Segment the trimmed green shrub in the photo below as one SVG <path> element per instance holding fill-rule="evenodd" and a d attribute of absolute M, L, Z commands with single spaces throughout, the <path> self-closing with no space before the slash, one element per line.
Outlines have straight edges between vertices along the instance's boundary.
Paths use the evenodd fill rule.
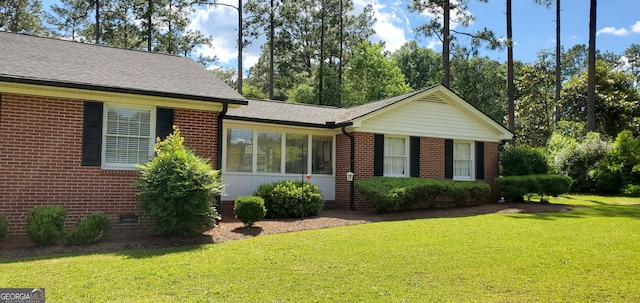
<path fill-rule="evenodd" d="M 57 240 L 61 238 L 64 233 L 64 227 L 67 216 L 66 211 L 62 206 L 52 205 L 46 205 L 44 206 L 38 206 L 30 210 L 27 215 L 27 226 L 26 224 L 27 233 L 31 240 L 37 244 L 42 246 L 54 244 Z"/>
<path fill-rule="evenodd" d="M 503 170 L 502 174 L 505 176 L 516 176 L 538 174 L 546 174 L 548 171 L 548 166 L 546 157 L 544 153 L 538 149 L 525 147 L 511 147 L 504 150 L 501 161 Z"/>
<path fill-rule="evenodd" d="M 106 215 L 102 213 L 93 213 L 77 222 L 73 229 L 68 234 L 66 239 L 68 244 L 75 245 L 84 245 L 96 243 L 104 238 L 109 231 L 112 223 L 110 218 Z"/>
<path fill-rule="evenodd" d="M 570 177 L 559 175 L 548 174 L 544 175 L 537 175 L 515 176 L 500 177 L 495 179 L 495 184 L 507 202 L 524 202 L 524 196 L 532 194 L 539 194 L 541 202 L 548 202 L 548 196 L 557 196 L 561 194 L 569 192 L 571 188 L 572 179 Z"/>
<path fill-rule="evenodd" d="M 266 218 L 295 218 L 312 216 L 319 213 L 324 203 L 321 196 L 318 186 L 301 181 L 293 181 L 285 180 L 267 184 L 262 184 L 254 193 L 254 195 L 263 198 L 267 211 Z"/>
<path fill-rule="evenodd" d="M 4 215 L 0 214 L 0 243 L 3 242 L 6 237 L 8 230 L 8 223 L 6 218 Z"/>
<path fill-rule="evenodd" d="M 439 197 L 452 199 L 459 206 L 465 205 L 473 200 L 473 203 L 479 203 L 485 200 L 491 189 L 487 183 L 465 182 L 419 178 L 373 177 L 375 178 L 361 179 L 356 181 L 355 185 L 357 189 L 371 205 L 375 211 L 382 213 L 391 211 L 408 210 L 418 203 L 425 207 L 432 207 L 435 201 Z"/>
<path fill-rule="evenodd" d="M 174 126 L 174 131 L 165 140 L 157 142 L 154 148 L 157 155 L 149 162 L 138 166 L 140 170 L 140 179 L 133 184 L 139 189 L 138 197 L 141 202 L 141 207 L 155 222 L 154 229 L 156 234 L 163 235 L 173 235 L 181 237 L 187 237 L 199 234 L 205 225 L 214 225 L 214 219 L 218 215 L 212 203 L 213 197 L 222 191 L 222 183 L 219 177 L 219 171 L 213 169 L 206 159 L 200 158 L 192 151 L 183 145 L 184 139 L 180 134 L 179 129 Z"/>
<path fill-rule="evenodd" d="M 256 196 L 240 196 L 235 200 L 234 205 L 234 211 L 236 218 L 242 222 L 247 226 L 251 227 L 255 222 L 262 220 L 265 216 L 267 211 L 264 205 L 264 199 L 260 197 Z"/>

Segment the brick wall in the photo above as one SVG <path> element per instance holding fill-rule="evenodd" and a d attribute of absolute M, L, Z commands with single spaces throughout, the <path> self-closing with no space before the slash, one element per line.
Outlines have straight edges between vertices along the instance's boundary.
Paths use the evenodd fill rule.
<path fill-rule="evenodd" d="M 141 214 L 132 184 L 137 178 L 136 171 L 110 170 L 103 170 L 99 167 L 91 167 L 81 166 L 83 119 L 83 100 L 29 96 L 31 95 L 1 94 L 0 106 L 0 212 L 6 216 L 9 222 L 9 237 L 26 237 L 25 224 L 28 210 L 39 205 L 61 205 L 67 209 L 68 214 L 67 227 L 70 228 L 79 219 L 93 212 L 100 211 L 112 216 L 115 222 L 120 214 Z M 186 145 L 194 149 L 198 154 L 215 162 L 217 113 L 187 110 L 175 110 L 174 121 L 182 130 Z M 115 224 L 113 230 L 126 229 L 138 229 L 148 223 L 141 215 L 142 224 L 125 225 Z"/>
<path fill-rule="evenodd" d="M 445 139 L 439 138 L 421 137 L 420 142 L 420 177 L 424 178 L 445 179 L 445 160 L 444 149 Z M 338 135 L 336 139 L 336 201 L 326 206 L 331 207 L 345 209 L 349 209 L 349 185 L 346 179 L 345 175 L 348 171 L 350 166 L 350 139 L 344 135 Z M 373 177 L 374 151 L 374 133 L 354 133 L 356 153 L 355 156 L 355 179 L 364 179 Z M 493 181 L 498 175 L 498 143 L 492 142 L 485 142 L 484 147 L 485 175 L 485 179 L 477 181 L 489 183 L 493 187 Z M 354 203 L 357 210 L 371 209 L 371 207 L 356 190 L 354 198 Z M 492 202 L 497 201 L 497 192 L 493 190 L 487 202 Z M 450 203 L 446 201 L 440 201 L 444 203 Z"/>

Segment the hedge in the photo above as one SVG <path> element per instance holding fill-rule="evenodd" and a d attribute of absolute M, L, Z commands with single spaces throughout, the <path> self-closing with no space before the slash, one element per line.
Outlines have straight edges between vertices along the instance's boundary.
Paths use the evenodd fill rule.
<path fill-rule="evenodd" d="M 483 202 L 491 190 L 489 185 L 485 183 L 469 182 L 415 178 L 372 177 L 374 178 L 363 179 L 355 181 L 356 188 L 365 198 L 377 212 L 383 212 L 403 210 L 409 210 L 416 204 L 420 203 L 426 207 L 432 207 L 437 198 L 447 198 L 451 199 L 459 206 L 465 205 L 471 202 L 476 203 Z"/>
<path fill-rule="evenodd" d="M 543 175 L 536 175 L 514 176 L 500 177 L 495 179 L 495 184 L 507 202 L 524 202 L 524 195 L 539 194 L 541 202 L 548 202 L 548 196 L 557 196 L 561 194 L 569 192 L 571 188 L 572 179 L 570 177 L 566 176 L 550 174 L 545 174 Z"/>

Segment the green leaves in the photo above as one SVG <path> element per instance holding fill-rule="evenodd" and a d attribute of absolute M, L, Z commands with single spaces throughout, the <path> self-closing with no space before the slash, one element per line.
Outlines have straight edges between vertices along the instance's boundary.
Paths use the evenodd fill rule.
<path fill-rule="evenodd" d="M 206 159 L 201 158 L 183 145 L 184 141 L 178 128 L 174 126 L 174 132 L 163 141 L 158 141 L 154 148 L 156 155 L 150 162 L 138 166 L 140 170 L 140 179 L 133 184 L 139 189 L 138 196 L 143 210 L 149 214 L 155 221 L 155 230 L 158 235 L 175 235 L 183 237 L 196 235 L 205 224 L 213 225 L 213 219 L 217 214 L 212 205 L 212 197 L 222 192 L 222 183 L 219 177 L 219 171 L 214 170 Z"/>

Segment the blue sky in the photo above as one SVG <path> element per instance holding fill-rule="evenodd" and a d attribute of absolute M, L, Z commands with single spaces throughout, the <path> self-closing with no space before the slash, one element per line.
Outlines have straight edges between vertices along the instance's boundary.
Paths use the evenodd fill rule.
<path fill-rule="evenodd" d="M 409 40 L 417 40 L 420 46 L 430 47 L 440 53 L 442 45 L 436 39 L 417 36 L 413 29 L 427 22 L 432 16 L 416 13 L 408 13 L 407 6 L 410 1 L 382 0 L 353 0 L 358 10 L 368 4 L 373 5 L 377 21 L 374 27 L 376 34 L 371 37 L 371 41 L 386 41 L 386 50 L 393 51 Z M 555 7 L 546 8 L 535 4 L 533 0 L 514 0 L 513 5 L 514 58 L 526 62 L 535 61 L 537 52 L 543 49 L 553 49 L 555 45 Z M 597 12 L 597 48 L 603 51 L 611 51 L 619 55 L 633 43 L 640 44 L 640 0 L 600 0 Z M 219 65 L 225 67 L 236 67 L 237 11 L 231 8 L 219 6 L 196 12 L 193 16 L 193 26 L 214 37 L 214 49 L 201 50 L 207 54 L 219 57 Z M 562 26 L 561 41 L 565 49 L 577 44 L 588 44 L 589 0 L 563 0 L 561 16 Z M 469 9 L 477 19 L 467 30 L 477 30 L 486 27 L 494 31 L 497 36 L 506 37 L 505 0 L 491 0 L 487 3 L 471 0 Z M 256 62 L 260 54 L 259 47 L 264 41 L 258 41 L 245 50 L 243 58 L 245 72 Z M 501 62 L 506 60 L 506 50 L 493 51 L 482 49 L 480 55 L 486 55 Z M 237 5 L 237 0 L 223 0 L 219 2 Z M 451 25 L 460 30 L 465 30 L 455 24 Z"/>

